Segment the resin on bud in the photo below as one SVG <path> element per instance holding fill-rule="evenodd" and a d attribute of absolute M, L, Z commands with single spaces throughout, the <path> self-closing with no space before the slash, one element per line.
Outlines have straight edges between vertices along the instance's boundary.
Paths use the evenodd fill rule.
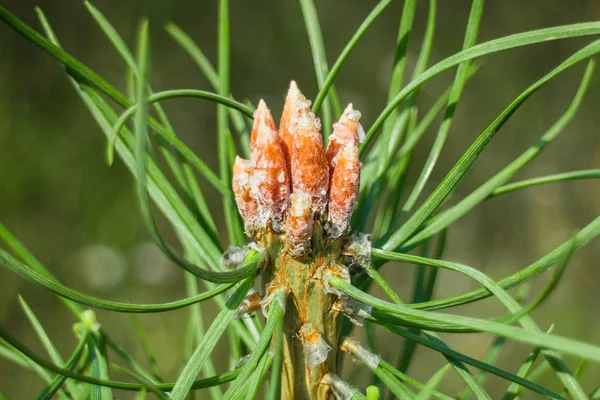
<path fill-rule="evenodd" d="M 241 158 L 237 156 L 233 167 L 232 186 L 237 206 L 244 223 L 246 234 L 251 235 L 255 232 L 257 225 L 258 205 L 251 192 L 252 187 L 253 165 L 252 161 Z"/>
<path fill-rule="evenodd" d="M 311 104 L 300 91 L 295 81 L 291 81 L 284 106 L 279 126 L 279 136 L 282 142 L 287 163 L 288 163 L 288 169 L 291 165 L 291 157 L 293 146 L 295 130 L 294 126 L 298 119 L 300 110 L 309 108 Z"/>
<path fill-rule="evenodd" d="M 328 216 L 327 220 L 326 229 L 329 237 L 334 239 L 339 237 L 348 232 L 350 227 L 350 219 L 356 205 L 358 197 L 360 182 L 360 171 L 359 150 L 357 145 L 352 142 L 348 142 L 337 154 L 332 161 L 333 171 L 330 184 Z"/>
<path fill-rule="evenodd" d="M 290 207 L 288 211 L 286 222 L 286 244 L 288 252 L 294 256 L 300 256 L 305 254 L 310 250 L 313 227 L 313 218 L 311 210 L 312 202 L 310 195 L 300 192 L 295 192 L 291 194 Z"/>
<path fill-rule="evenodd" d="M 331 348 L 323 338 L 319 331 L 310 323 L 305 323 L 300 329 L 298 335 L 303 345 L 306 364 L 311 367 L 321 364 L 327 360 L 327 355 Z"/>
<path fill-rule="evenodd" d="M 300 110 L 297 120 L 293 124 L 295 131 L 291 159 L 291 169 L 292 191 L 304 193 L 311 196 L 312 200 L 312 210 L 316 219 L 320 218 L 324 213 L 327 203 L 327 197 L 329 182 L 329 169 L 323 145 L 322 137 L 319 131 L 320 127 L 320 120 L 313 115 L 307 108 Z"/>
<path fill-rule="evenodd" d="M 265 229 L 270 221 L 273 231 L 282 232 L 284 214 L 287 207 L 290 193 L 290 183 L 283 147 L 275 129 L 273 119 L 270 112 L 265 103 L 261 100 L 256 111 L 251 141 L 251 153 L 254 164 L 253 175 L 251 180 L 253 197 L 258 201 L 258 227 Z"/>
<path fill-rule="evenodd" d="M 353 105 L 349 104 L 343 113 L 338 122 L 333 124 L 333 130 L 330 136 L 329 143 L 327 149 L 327 158 L 331 169 L 333 166 L 333 161 L 341 149 L 342 149 L 350 143 L 356 146 L 365 141 L 365 133 L 359 121 L 362 114 L 358 110 L 354 110 Z"/>

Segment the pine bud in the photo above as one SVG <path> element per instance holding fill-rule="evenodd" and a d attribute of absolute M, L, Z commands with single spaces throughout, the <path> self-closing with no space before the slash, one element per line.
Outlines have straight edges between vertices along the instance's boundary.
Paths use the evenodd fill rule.
<path fill-rule="evenodd" d="M 283 228 L 284 213 L 287 207 L 290 191 L 290 184 L 283 147 L 276 131 L 273 127 L 274 123 L 270 112 L 265 103 L 261 100 L 255 113 L 255 119 L 252 131 L 251 149 L 254 168 L 252 182 L 252 192 L 258 203 L 258 226 L 265 229 L 269 223 L 276 232 L 281 232 Z"/>
<path fill-rule="evenodd" d="M 328 217 L 326 226 L 326 230 L 330 238 L 338 238 L 349 230 L 351 216 L 357 203 L 360 181 L 360 166 L 358 146 L 352 142 L 348 142 L 338 153 L 332 161 L 333 171 L 329 196 L 329 200 Z"/>
<path fill-rule="evenodd" d="M 292 191 L 305 193 L 312 197 L 312 210 L 316 219 L 320 218 L 324 212 L 326 207 L 329 178 L 329 170 L 321 135 L 319 131 L 320 125 L 320 121 L 306 108 L 300 110 L 297 121 L 294 121 L 295 134 L 294 138 L 291 161 L 291 169 Z"/>
<path fill-rule="evenodd" d="M 309 108 L 311 104 L 300 91 L 295 81 L 291 81 L 280 121 L 279 130 L 279 136 L 283 144 L 286 160 L 288 164 L 288 169 L 291 165 L 291 157 L 293 146 L 295 131 L 295 123 L 298 119 L 300 110 Z"/>
<path fill-rule="evenodd" d="M 251 160 L 237 158 L 234 166 L 233 187 L 237 204 L 244 220 L 246 231 L 250 236 L 271 229 L 277 233 L 285 233 L 286 248 L 294 256 L 304 256 L 310 251 L 314 223 L 323 224 L 328 238 L 337 239 L 349 231 L 350 218 L 356 205 L 360 180 L 359 144 L 364 140 L 364 132 L 359 122 L 361 115 L 350 103 L 334 127 L 326 153 L 320 131 L 320 120 L 310 110 L 310 104 L 293 80 L 289 88 L 278 131 L 271 113 L 264 102 L 260 101 L 255 112 L 250 142 Z"/>
<path fill-rule="evenodd" d="M 338 122 L 333 124 L 333 130 L 330 136 L 327 152 L 327 157 L 331 170 L 333 166 L 332 163 L 333 159 L 337 156 L 338 152 L 348 144 L 351 143 L 357 146 L 365 140 L 365 134 L 363 128 L 359 122 L 361 114 L 358 110 L 354 110 L 353 105 L 350 103 L 344 111 Z"/>

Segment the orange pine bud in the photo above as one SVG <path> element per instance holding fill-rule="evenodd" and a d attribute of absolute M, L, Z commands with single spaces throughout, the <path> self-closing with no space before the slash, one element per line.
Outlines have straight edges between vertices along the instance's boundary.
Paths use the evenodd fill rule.
<path fill-rule="evenodd" d="M 304 255 L 310 249 L 311 239 L 313 228 L 313 219 L 311 209 L 312 202 L 310 196 L 304 193 L 296 192 L 291 194 L 291 202 L 286 221 L 286 244 L 289 252 L 294 256 Z"/>
<path fill-rule="evenodd" d="M 363 128 L 359 122 L 361 114 L 358 110 L 354 110 L 353 105 L 350 103 L 344 111 L 338 122 L 333 124 L 333 130 L 330 136 L 327 152 L 327 157 L 331 171 L 333 168 L 332 161 L 337 155 L 339 151 L 349 143 L 351 143 L 357 146 L 365 140 L 365 134 Z"/>
<path fill-rule="evenodd" d="M 262 99 L 259 102 L 258 106 L 254 113 L 254 124 L 251 132 L 250 141 L 250 148 L 253 149 L 255 148 L 258 135 L 258 127 L 264 125 L 268 125 L 272 130 L 277 131 L 276 125 L 272 115 L 270 111 Z"/>
<path fill-rule="evenodd" d="M 356 205 L 359 190 L 360 180 L 360 166 L 358 146 L 350 141 L 338 153 L 332 161 L 333 171 L 330 187 L 328 217 L 326 226 L 326 230 L 330 238 L 338 238 L 349 230 L 350 219 Z"/>
<path fill-rule="evenodd" d="M 291 155 L 293 147 L 295 129 L 293 126 L 299 115 L 301 109 L 308 109 L 311 103 L 300 91 L 295 81 L 291 81 L 279 125 L 279 136 L 283 144 L 285 155 L 289 167 L 290 165 Z"/>
<path fill-rule="evenodd" d="M 253 132 L 254 143 L 251 149 L 254 168 L 252 182 L 252 192 L 258 203 L 258 226 L 265 229 L 270 221 L 272 228 L 278 232 L 282 232 L 284 213 L 287 207 L 290 191 L 290 181 L 286 165 L 285 156 L 281 142 L 271 123 L 272 119 L 271 114 L 265 103 L 261 100 L 256 111 Z"/>
<path fill-rule="evenodd" d="M 306 107 L 300 110 L 298 117 L 293 126 L 295 133 L 291 161 L 291 176 L 293 192 L 300 192 L 312 196 L 312 210 L 316 218 L 320 218 L 326 209 L 329 178 L 329 173 L 327 160 L 323 146 L 322 138 L 319 131 L 320 127 L 320 121 Z"/>
<path fill-rule="evenodd" d="M 238 208 L 244 222 L 245 230 L 248 235 L 253 234 L 256 228 L 257 221 L 258 207 L 256 200 L 251 195 L 251 186 L 253 171 L 253 163 L 249 160 L 243 159 L 238 156 L 235 161 L 233 169 L 232 187 Z"/>

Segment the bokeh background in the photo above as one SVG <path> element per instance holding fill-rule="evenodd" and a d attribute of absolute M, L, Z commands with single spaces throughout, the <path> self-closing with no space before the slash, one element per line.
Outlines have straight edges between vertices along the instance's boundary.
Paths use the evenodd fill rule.
<path fill-rule="evenodd" d="M 182 272 L 165 260 L 153 245 L 139 215 L 132 177 L 120 161 L 108 168 L 105 159 L 105 139 L 58 66 L 53 60 L 5 26 L 0 24 L 0 219 L 66 284 L 90 294 L 114 300 L 137 302 L 163 302 L 185 296 Z M 498 280 L 545 254 L 600 214 L 600 182 L 590 180 L 555 184 L 522 191 L 487 201 L 457 222 L 450 231 L 446 258 L 474 266 Z M 317 92 L 311 54 L 297 1 L 231 1 L 231 88 L 236 97 L 254 102 L 263 97 L 278 117 L 289 80 L 295 79 L 309 98 Z M 585 38 L 550 42 L 488 56 L 464 92 L 446 147 L 428 189 L 441 179 L 469 144 L 522 90 L 592 39 Z M 132 47 L 140 16 L 149 16 L 152 36 L 153 85 L 156 91 L 177 88 L 211 88 L 201 72 L 164 30 L 166 21 L 174 21 L 195 39 L 212 61 L 216 60 L 217 2 L 96 0 L 95 4 L 109 19 Z M 458 188 L 455 198 L 465 196 L 537 140 L 565 110 L 576 90 L 584 67 L 583 63 L 566 72 L 533 96 L 505 125 Z M 385 104 L 402 2 L 397 0 L 376 21 L 353 52 L 335 82 L 343 104 L 351 101 L 363 114 L 363 123 L 367 128 Z M 554 333 L 600 344 L 600 319 L 598 311 L 600 276 L 600 247 L 597 239 L 576 254 L 559 288 L 534 316 L 543 330 L 554 324 Z M 64 47 L 119 88 L 125 89 L 125 66 L 79 0 L 3 0 L 2 5 L 38 29 L 33 7 L 38 4 L 46 13 Z M 485 8 L 478 42 L 521 31 L 600 19 L 600 0 L 489 0 Z M 18 293 L 28 301 L 65 357 L 76 343 L 71 330 L 74 318 L 52 294 L 4 270 L 0 270 L 0 322 L 40 354 L 44 354 L 18 303 Z M 576 118 L 545 152 L 517 177 L 522 178 L 586 168 L 599 168 L 600 76 L 597 72 Z M 216 170 L 215 105 L 197 100 L 175 100 L 164 104 L 179 136 Z M 174 380 L 186 360 L 181 349 L 187 312 L 181 310 L 163 314 L 141 316 L 165 378 Z M 331 64 L 375 1 L 329 0 L 316 2 Z M 431 64 L 460 50 L 470 4 L 467 0 L 439 1 L 439 13 Z M 36 395 L 45 384 L 34 374 L 0 359 L 0 391 L 10 399 L 28 399 Z M 145 359 L 128 315 L 96 311 L 104 328 L 139 360 Z M 451 346 L 472 356 L 482 357 L 493 337 L 486 335 L 443 335 Z M 440 355 L 419 347 L 410 373 L 425 381 L 444 362 Z M 412 265 L 390 265 L 383 270 L 403 298 L 409 298 L 414 272 Z M 456 274 L 441 271 L 435 296 L 447 296 L 475 288 L 477 284 Z M 416 59 L 429 6 L 424 1 L 419 5 L 409 53 L 409 73 Z M 529 352 L 527 346 L 512 343 L 505 345 L 497 363 L 514 371 Z M 454 72 L 446 72 L 423 87 L 420 104 L 430 105 L 452 80 Z M 377 331 L 383 358 L 394 361 L 402 345 L 402 339 Z M 500 315 L 502 308 L 493 299 L 455 310 L 470 315 Z M 432 129 L 417 149 L 408 184 L 414 182 L 436 133 Z M 600 367 L 590 364 L 581 377 L 588 390 L 600 384 Z M 501 396 L 508 384 L 492 375 L 485 384 L 494 398 Z M 459 379 L 450 372 L 441 387 L 451 394 L 463 389 Z M 222 227 L 220 197 L 208 190 L 209 202 Z M 561 386 L 550 371 L 538 379 L 560 393 Z M 541 276 L 532 283 L 531 294 L 537 293 L 549 277 Z M 227 368 L 224 357 L 214 357 L 220 372 Z M 210 321 L 216 311 L 206 306 L 206 321 Z M 227 350 L 224 342 L 218 347 L 221 355 Z M 578 361 L 566 357 L 573 369 Z M 118 398 L 131 398 L 124 391 Z"/>

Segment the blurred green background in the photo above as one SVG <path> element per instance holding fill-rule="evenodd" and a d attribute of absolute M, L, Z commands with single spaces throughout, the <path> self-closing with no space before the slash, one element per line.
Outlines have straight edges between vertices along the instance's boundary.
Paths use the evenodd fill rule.
<path fill-rule="evenodd" d="M 105 139 L 69 83 L 58 64 L 5 26 L 0 24 L 0 219 L 65 283 L 84 292 L 109 299 L 136 302 L 163 302 L 185 296 L 182 272 L 165 260 L 152 244 L 139 215 L 132 177 L 120 161 L 108 168 L 105 159 Z M 600 182 L 588 180 L 537 187 L 488 201 L 457 222 L 450 231 L 446 258 L 476 267 L 498 280 L 544 255 L 600 213 Z M 235 97 L 256 102 L 263 97 L 278 119 L 288 82 L 294 78 L 309 98 L 317 92 L 311 54 L 297 1 L 231 1 L 231 86 Z M 441 160 L 435 170 L 429 189 L 434 187 L 473 140 L 520 92 L 591 39 L 586 38 L 545 43 L 485 57 L 483 66 L 467 86 Z M 153 86 L 156 91 L 179 88 L 211 89 L 197 67 L 164 31 L 166 21 L 173 21 L 194 38 L 213 62 L 216 58 L 217 1 L 132 1 L 100 0 L 94 2 L 132 47 L 140 16 L 149 16 L 152 36 Z M 458 188 L 455 198 L 462 198 L 537 140 L 565 110 L 576 90 L 584 67 L 583 63 L 565 73 L 538 92 L 505 125 Z M 352 102 L 363 114 L 363 125 L 367 128 L 384 106 L 403 1 L 397 1 L 376 21 L 353 52 L 335 81 L 342 103 Z M 38 4 L 46 13 L 65 49 L 117 86 L 125 90 L 125 66 L 79 0 L 3 0 L 2 5 L 39 30 L 33 9 Z M 554 333 L 600 344 L 598 239 L 576 254 L 558 290 L 534 316 L 543 330 L 555 323 Z M 526 30 L 600 19 L 600 0 L 488 0 L 485 9 L 478 42 Z M 71 329 L 74 318 L 52 294 L 0 269 L 0 322 L 40 354 L 44 354 L 18 303 L 18 293 L 28 301 L 64 356 L 76 345 Z M 600 105 L 600 73 L 596 73 L 579 113 L 560 138 L 517 177 L 522 178 L 595 167 L 600 165 L 599 115 Z M 164 104 L 179 136 L 216 170 L 215 105 L 197 100 L 175 100 Z M 173 381 L 185 362 L 182 348 L 186 310 L 141 316 L 165 378 Z M 316 0 L 330 64 L 376 2 L 350 0 Z M 430 65 L 460 50 L 470 4 L 467 0 L 439 1 L 438 22 Z M 31 399 L 45 384 L 35 375 L 0 359 L 0 391 L 10 399 Z M 96 312 L 106 331 L 140 360 L 145 358 L 127 315 Z M 482 357 L 492 338 L 486 335 L 444 335 L 450 345 L 474 357 Z M 418 379 L 427 380 L 444 361 L 438 354 L 419 348 L 410 372 Z M 476 283 L 457 274 L 441 271 L 435 296 L 447 296 L 475 288 Z M 414 266 L 390 265 L 383 270 L 403 298 L 410 298 Z M 408 58 L 409 73 L 417 57 L 429 3 L 422 0 L 418 10 Z M 429 107 L 452 80 L 454 73 L 449 71 L 424 86 L 419 103 Z M 511 342 L 504 347 L 498 364 L 514 371 L 525 358 L 529 348 Z M 455 311 L 477 316 L 501 314 L 502 308 L 493 299 Z M 403 340 L 378 331 L 384 359 L 395 361 Z M 408 184 L 414 182 L 432 142 L 433 128 L 416 152 Z M 588 390 L 600 384 L 600 367 L 590 364 L 581 378 Z M 503 393 L 508 383 L 491 376 L 486 385 L 494 399 Z M 451 372 L 441 388 L 453 394 L 463 387 Z M 222 226 L 220 197 L 208 190 L 210 205 Z M 548 372 L 539 380 L 560 392 L 554 373 Z M 533 282 L 531 293 L 535 295 L 550 277 L 544 275 Z M 214 357 L 219 371 L 227 369 L 226 357 Z M 208 322 L 214 314 L 212 304 L 205 308 Z M 118 392 L 118 398 L 130 398 L 130 393 Z M 226 352 L 226 343 L 220 343 L 219 352 Z M 577 360 L 566 359 L 574 369 Z"/>

